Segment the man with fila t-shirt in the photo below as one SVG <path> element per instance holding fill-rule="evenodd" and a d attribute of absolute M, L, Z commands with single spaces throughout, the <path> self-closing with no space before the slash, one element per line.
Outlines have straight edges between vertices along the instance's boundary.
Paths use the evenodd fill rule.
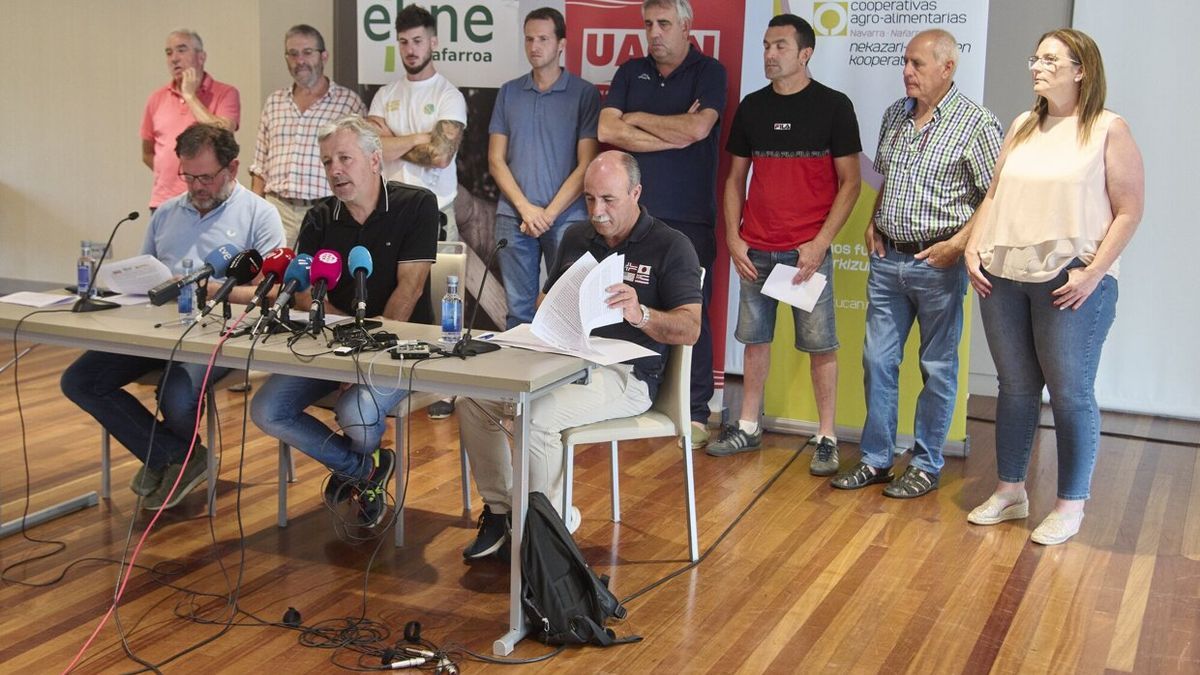
<path fill-rule="evenodd" d="M 832 290 L 833 269 L 830 245 L 852 210 L 860 190 L 859 158 L 861 143 L 853 106 L 846 96 L 812 79 L 806 69 L 816 44 L 813 29 L 806 21 L 789 13 L 773 17 L 764 36 L 764 71 L 771 84 L 746 96 L 737 108 L 726 147 L 733 157 L 725 188 L 726 241 L 740 280 L 739 314 L 735 337 L 745 345 L 744 390 L 739 421 L 724 428 L 720 439 L 706 451 L 720 457 L 761 448 L 760 414 L 776 315 L 777 301 L 762 294 L 762 286 L 776 263 L 798 267 L 793 283 L 801 283 L 819 271 L 829 280 L 811 313 L 793 307 L 796 349 L 809 353 L 819 426 L 809 473 L 825 476 L 838 472 L 838 455 L 834 433 L 837 375 L 837 341 Z M 746 181 L 751 165 L 754 170 L 747 198 Z"/>

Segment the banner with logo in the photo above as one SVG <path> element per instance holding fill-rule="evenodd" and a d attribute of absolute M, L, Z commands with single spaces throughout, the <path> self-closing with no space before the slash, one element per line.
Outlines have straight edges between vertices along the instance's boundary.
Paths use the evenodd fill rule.
<path fill-rule="evenodd" d="M 974 101 L 983 101 L 988 0 L 853 0 L 849 1 L 775 0 L 773 13 L 790 12 L 809 20 L 817 34 L 816 49 L 809 67 L 813 78 L 850 96 L 859 122 L 864 157 L 862 191 L 851 217 L 833 244 L 836 316 L 840 346 L 837 421 L 839 437 L 855 441 L 860 435 L 866 412 L 863 382 L 862 357 L 866 312 L 867 251 L 862 237 L 880 185 L 880 177 L 872 170 L 882 112 L 903 94 L 903 55 L 908 42 L 918 31 L 940 27 L 955 35 L 962 53 L 955 80 L 960 90 Z M 790 307 L 781 307 L 772 352 L 772 366 L 765 390 L 765 421 L 770 428 L 808 432 L 816 430 L 817 411 L 812 392 L 808 355 L 795 351 Z M 898 445 L 910 445 L 916 397 L 922 384 L 917 355 L 919 336 L 914 322 L 901 371 Z M 958 397 L 945 451 L 960 455 L 966 451 L 966 407 L 972 297 L 968 292 L 961 344 Z M 768 3 L 746 3 L 747 57 L 770 18 Z M 760 67 L 756 79 L 746 75 L 742 89 L 746 94 L 767 84 Z M 736 318 L 736 289 L 733 293 L 732 316 Z"/>
<path fill-rule="evenodd" d="M 432 56 L 438 71 L 459 87 L 484 87 L 493 88 L 528 71 L 528 66 L 523 54 L 522 18 L 518 0 L 440 0 L 435 3 L 418 3 L 431 11 L 437 23 L 438 45 Z M 386 84 L 404 75 L 403 64 L 397 53 L 395 26 L 396 15 L 406 6 L 404 0 L 357 0 L 358 77 L 360 85 Z"/>
<path fill-rule="evenodd" d="M 566 0 L 567 44 L 567 67 L 599 87 L 603 95 L 607 95 L 609 84 L 618 67 L 629 59 L 647 55 L 645 30 L 641 12 L 642 0 Z M 693 20 L 690 32 L 691 40 L 700 51 L 719 60 L 728 69 L 727 108 L 722 112 L 720 148 L 724 148 L 730 123 L 740 97 L 741 87 L 744 3 L 721 0 L 692 0 Z M 718 264 L 714 266 L 712 303 L 709 310 L 714 346 L 714 377 L 717 390 L 714 401 L 719 408 L 724 379 L 727 305 L 730 271 L 726 266 Z M 724 224 L 718 207 L 717 237 L 718 261 L 728 258 L 723 236 Z M 719 194 L 728 171 L 728 155 L 721 151 L 716 188 Z"/>

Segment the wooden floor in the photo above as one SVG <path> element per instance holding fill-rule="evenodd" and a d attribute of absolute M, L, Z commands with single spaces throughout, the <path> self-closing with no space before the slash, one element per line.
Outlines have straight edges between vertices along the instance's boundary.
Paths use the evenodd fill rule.
<path fill-rule="evenodd" d="M 882 498 L 878 487 L 846 494 L 807 474 L 808 451 L 796 458 L 797 437 L 769 434 L 762 452 L 720 460 L 696 453 L 701 545 L 707 549 L 776 473 L 781 476 L 702 564 L 629 603 L 630 616 L 616 632 L 640 634 L 644 642 L 607 649 L 569 649 L 550 661 L 520 668 L 527 671 L 605 673 L 682 672 L 1147 673 L 1200 671 L 1200 424 L 1131 416 L 1108 415 L 1090 503 L 1081 533 L 1067 545 L 1047 548 L 1030 544 L 1028 534 L 1053 503 L 1055 466 L 1053 434 L 1041 431 L 1030 478 L 1032 518 L 986 528 L 969 525 L 964 517 L 993 487 L 994 466 L 990 400 L 971 404 L 972 456 L 948 461 L 940 491 L 909 503 Z M 300 455 L 287 529 L 275 527 L 276 447 L 250 424 L 242 463 L 242 395 L 221 391 L 219 396 L 224 448 L 216 519 L 205 519 L 200 491 L 156 525 L 137 561 L 162 573 L 136 572 L 126 590 L 118 614 L 131 650 L 153 664 L 217 633 L 220 628 L 176 617 L 191 610 L 219 621 L 242 558 L 236 509 L 240 468 L 244 559 L 238 607 L 264 620 L 278 621 L 290 605 L 308 624 L 361 614 L 366 580 L 366 614 L 399 635 L 406 621 L 419 620 L 426 638 L 486 653 L 506 624 L 507 567 L 496 561 L 464 565 L 459 552 L 473 537 L 473 524 L 459 512 L 456 418 L 435 422 L 414 416 L 407 546 L 398 550 L 385 540 L 365 581 L 364 573 L 374 545 L 340 541 L 318 495 L 323 473 L 318 464 Z M 592 445 L 579 451 L 576 496 L 585 518 L 576 540 L 622 598 L 684 565 L 686 550 L 678 454 L 672 442 L 622 445 L 623 523 L 609 522 L 607 448 Z M 113 597 L 116 565 L 92 560 L 75 565 L 51 588 L 0 585 L 0 672 L 57 672 L 66 666 L 103 617 Z M 35 508 L 97 486 L 99 435 L 96 424 L 61 397 L 56 380 L 75 352 L 40 346 L 19 368 Z M 31 531 L 31 536 L 64 541 L 68 547 L 53 557 L 9 572 L 9 577 L 33 582 L 53 579 L 75 560 L 121 557 L 132 519 L 138 533 L 147 521 L 126 486 L 137 464 L 117 445 L 113 499 Z M 163 668 L 167 672 L 330 672 L 355 661 L 355 654 L 299 646 L 296 632 L 276 626 L 239 626 Z M 12 371 L 0 383 L 0 516 L 12 520 L 24 506 L 24 471 Z M 124 654 L 115 622 L 110 620 L 87 652 L 81 672 L 130 672 L 139 667 Z M 16 536 L 0 540 L 3 566 L 52 548 Z M 513 656 L 529 659 L 549 650 L 526 640 Z M 503 667 L 463 661 L 462 672 L 500 671 Z M 856 461 L 857 448 L 843 443 L 842 465 Z"/>

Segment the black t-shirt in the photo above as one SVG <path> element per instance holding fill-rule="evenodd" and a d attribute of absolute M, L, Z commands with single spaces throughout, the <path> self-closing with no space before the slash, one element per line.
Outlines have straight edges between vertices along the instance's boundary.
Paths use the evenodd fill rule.
<path fill-rule="evenodd" d="M 553 269 L 545 286 L 546 293 L 564 272 L 587 251 L 599 261 L 614 253 L 625 254 L 624 282 L 637 290 L 639 302 L 651 308 L 664 311 L 690 304 L 701 304 L 700 265 L 695 251 L 688 238 L 650 215 L 643 206 L 639 218 L 626 240 L 612 250 L 590 223 L 585 221 L 572 226 L 564 233 Z M 647 383 L 651 397 L 655 397 L 669 346 L 658 342 L 641 330 L 622 321 L 595 329 L 593 335 L 630 341 L 656 351 L 660 356 L 639 358 L 632 361 L 635 376 Z"/>
<path fill-rule="evenodd" d="M 353 314 L 354 283 L 348 272 L 348 257 L 350 249 L 359 245 L 364 246 L 372 255 L 372 273 L 366 284 L 367 299 L 366 316 L 379 316 L 397 285 L 397 264 L 414 262 L 434 262 L 436 258 L 439 214 L 435 195 L 428 190 L 396 182 L 387 182 L 386 191 L 381 191 L 376 208 L 360 226 L 336 196 L 321 199 L 306 215 L 298 237 L 297 252 L 313 255 L 320 249 L 333 249 L 343 256 L 342 275 L 335 287 L 328 292 L 328 300 L 339 313 Z M 408 320 L 415 323 L 433 324 L 434 317 L 428 278 L 423 291 Z"/>

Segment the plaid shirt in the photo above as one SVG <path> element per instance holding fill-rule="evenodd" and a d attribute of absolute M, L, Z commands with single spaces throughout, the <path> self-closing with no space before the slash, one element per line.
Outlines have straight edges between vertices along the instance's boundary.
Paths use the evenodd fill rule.
<path fill-rule="evenodd" d="M 892 240 L 902 242 L 928 241 L 953 234 L 964 226 L 986 194 L 1001 147 L 1003 132 L 1000 123 L 992 113 L 963 95 L 953 86 L 935 107 L 930 121 L 921 129 L 917 129 L 913 117 L 915 99 L 902 98 L 890 106 L 883 115 L 874 167 L 884 178 L 883 196 L 874 217 L 875 227 Z"/>
<path fill-rule="evenodd" d="M 285 198 L 313 200 L 332 194 L 320 161 L 317 133 L 322 125 L 349 115 L 364 115 L 365 107 L 358 94 L 331 81 L 325 95 L 302 113 L 294 103 L 290 86 L 272 93 L 268 98 L 264 106 L 257 134 L 255 160 L 249 171 L 265 180 L 265 191 Z"/>

